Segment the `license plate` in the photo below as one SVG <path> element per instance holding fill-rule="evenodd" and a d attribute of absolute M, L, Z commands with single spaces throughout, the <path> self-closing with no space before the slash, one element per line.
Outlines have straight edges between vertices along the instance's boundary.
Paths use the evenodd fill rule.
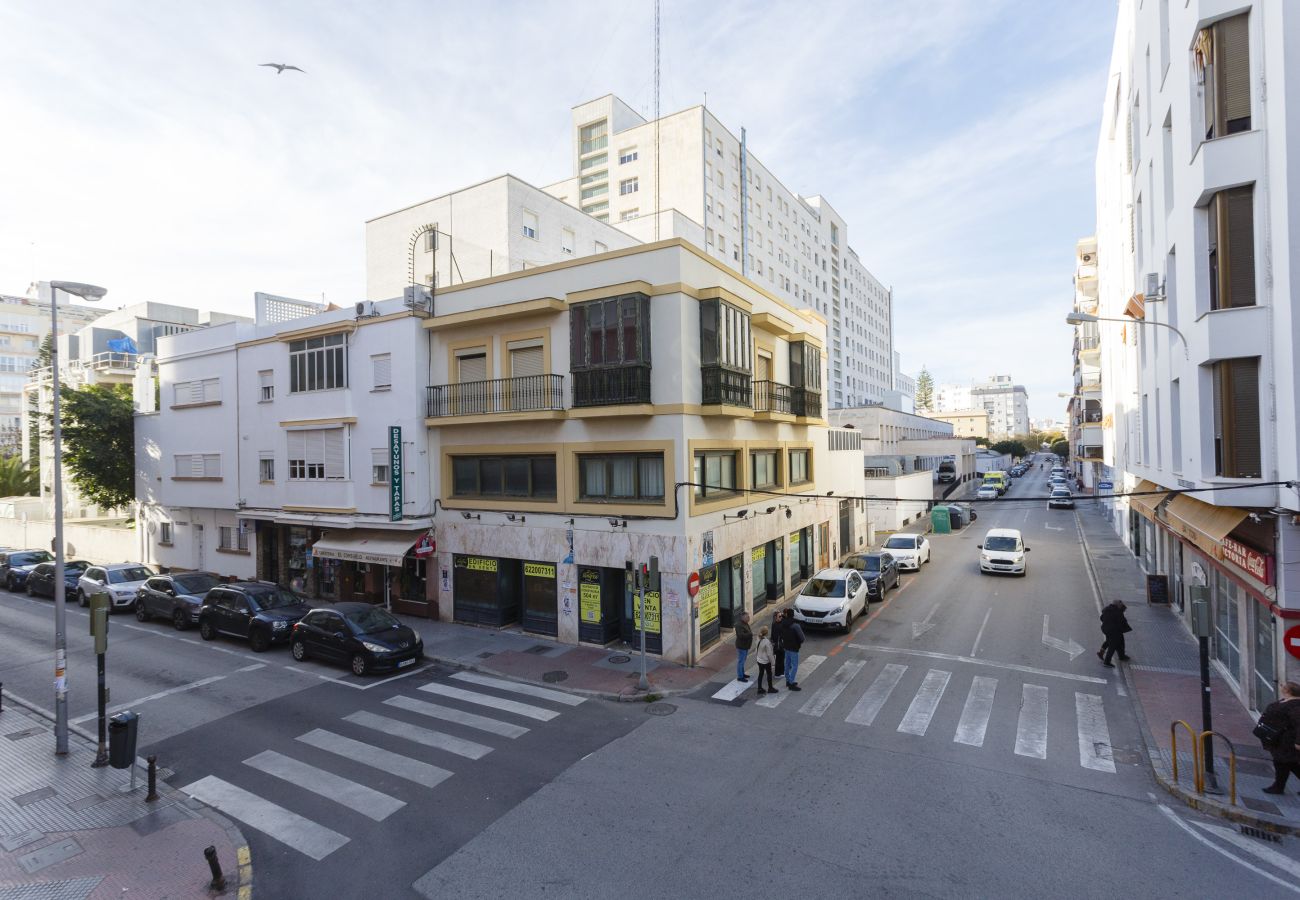
<path fill-rule="evenodd" d="M 397 665 L 398 668 L 406 667 L 414 664 L 417 661 L 414 659 L 408 659 L 410 660 L 400 661 Z"/>

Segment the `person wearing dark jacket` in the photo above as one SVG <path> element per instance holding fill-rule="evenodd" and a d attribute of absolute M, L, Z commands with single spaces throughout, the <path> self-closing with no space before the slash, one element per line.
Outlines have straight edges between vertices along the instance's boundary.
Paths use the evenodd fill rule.
<path fill-rule="evenodd" d="M 745 665 L 748 654 L 753 645 L 753 633 L 749 623 L 749 613 L 742 611 L 735 625 L 735 643 L 737 651 L 737 680 L 743 682 L 749 681 L 745 673 Z"/>
<path fill-rule="evenodd" d="M 784 611 L 778 610 L 774 613 L 771 636 L 774 658 L 774 673 L 776 677 L 784 677 L 784 632 L 786 623 Z"/>
<path fill-rule="evenodd" d="M 1300 779 L 1300 746 L 1296 745 L 1300 737 L 1300 684 L 1288 682 L 1282 686 L 1282 698 L 1269 704 L 1261 714 L 1261 722 L 1272 726 L 1282 732 L 1276 741 L 1261 742 L 1273 761 L 1275 776 L 1274 783 L 1262 790 L 1269 794 L 1283 794 L 1289 775 L 1294 774 Z"/>
<path fill-rule="evenodd" d="M 1125 634 L 1132 630 L 1125 616 L 1126 605 L 1121 601 L 1114 601 L 1103 609 L 1100 617 L 1101 629 L 1105 639 L 1101 649 L 1096 653 L 1106 667 L 1114 667 L 1112 659 L 1117 652 L 1121 661 L 1127 661 L 1131 658 L 1126 654 Z"/>
<path fill-rule="evenodd" d="M 804 632 L 796 619 L 792 615 L 787 619 L 783 639 L 783 643 L 785 651 L 785 676 L 788 690 L 797 691 L 802 690 L 796 681 L 799 659 L 799 652 L 805 637 Z"/>

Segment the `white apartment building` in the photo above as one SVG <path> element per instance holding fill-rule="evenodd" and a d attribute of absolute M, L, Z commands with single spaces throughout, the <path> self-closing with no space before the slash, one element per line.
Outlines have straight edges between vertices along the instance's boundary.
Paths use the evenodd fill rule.
<path fill-rule="evenodd" d="M 814 309 L 828 320 L 830 353 L 828 395 L 831 408 L 884 401 L 895 387 L 893 373 L 892 292 L 871 274 L 849 243 L 848 225 L 823 196 L 803 197 L 786 186 L 752 153 L 743 129 L 738 137 L 702 105 L 648 121 L 612 94 L 575 106 L 572 111 L 572 177 L 544 188 L 559 199 L 646 242 L 681 236 L 794 307 Z"/>
<path fill-rule="evenodd" d="M 435 313 L 391 299 L 277 322 L 259 310 L 257 321 L 175 336 L 161 343 L 158 370 L 162 407 L 137 416 L 137 456 L 153 464 L 139 483 L 150 562 L 279 580 L 315 598 L 385 600 L 400 612 L 525 631 L 598 646 L 640 637 L 640 619 L 624 586 L 625 563 L 659 558 L 661 590 L 646 600 L 646 638 L 649 651 L 688 664 L 713 647 L 742 610 L 755 612 L 792 594 L 813 571 L 871 542 L 859 494 L 862 483 L 861 435 L 827 426 L 824 399 L 826 322 L 816 311 L 793 308 L 685 241 L 676 239 L 506 273 L 439 290 Z"/>
<path fill-rule="evenodd" d="M 1300 551 L 1297 443 L 1300 375 L 1295 360 L 1298 332 L 1293 276 L 1300 264 L 1300 193 L 1288 190 L 1297 141 L 1291 91 L 1300 92 L 1300 7 L 1280 0 L 1250 2 L 1121 0 L 1097 153 L 1098 316 L 1103 462 L 1114 473 L 1115 490 L 1142 492 L 1113 502 L 1116 524 L 1149 574 L 1168 578 L 1170 600 L 1188 616 L 1194 589 L 1207 591 L 1213 620 L 1212 650 L 1216 665 L 1248 708 L 1261 709 L 1276 697 L 1279 682 L 1300 676 L 1300 663 L 1284 651 L 1281 634 L 1300 616 L 1300 582 L 1293 563 Z"/>
<path fill-rule="evenodd" d="M 983 408 L 988 414 L 988 437 L 995 441 L 1028 433 L 1030 429 L 1027 395 L 1024 386 L 1014 383 L 1010 375 L 992 375 L 983 382 L 976 382 L 968 385 L 950 384 L 937 385 L 934 394 L 934 411 L 938 413 L 952 413 Z"/>
<path fill-rule="evenodd" d="M 934 386 L 932 408 L 935 413 L 962 411 L 976 408 L 972 395 L 972 388 L 970 384 L 941 383 Z"/>

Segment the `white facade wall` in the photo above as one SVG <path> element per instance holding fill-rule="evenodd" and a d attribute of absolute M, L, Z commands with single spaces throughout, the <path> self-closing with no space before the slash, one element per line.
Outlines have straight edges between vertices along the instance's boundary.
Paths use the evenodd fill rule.
<path fill-rule="evenodd" d="M 949 423 L 880 406 L 833 409 L 830 414 L 831 424 L 839 426 L 851 426 L 860 431 L 863 437 L 864 454 L 870 456 L 895 455 L 901 454 L 900 442 L 913 440 L 953 438 L 954 433 L 953 426 Z"/>

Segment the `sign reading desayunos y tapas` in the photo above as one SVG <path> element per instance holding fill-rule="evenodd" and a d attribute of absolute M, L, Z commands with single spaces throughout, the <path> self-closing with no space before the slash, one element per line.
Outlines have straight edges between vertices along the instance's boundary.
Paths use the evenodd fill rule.
<path fill-rule="evenodd" d="M 389 432 L 390 521 L 402 521 L 404 515 L 403 496 L 403 452 L 401 430 L 400 426 L 390 426 Z"/>

